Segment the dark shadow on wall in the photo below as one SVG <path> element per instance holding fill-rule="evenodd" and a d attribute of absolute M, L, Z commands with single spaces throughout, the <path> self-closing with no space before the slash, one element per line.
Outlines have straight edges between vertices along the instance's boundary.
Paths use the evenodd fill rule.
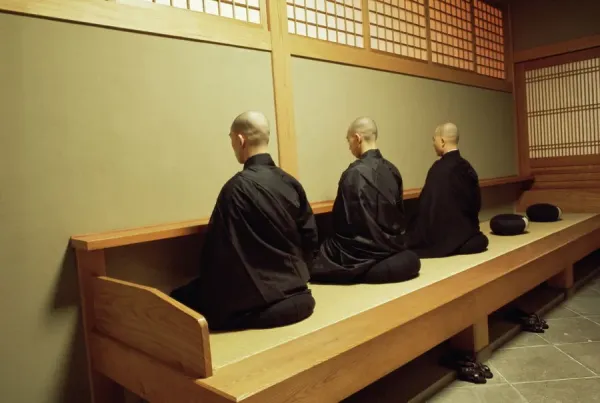
<path fill-rule="evenodd" d="M 66 357 L 62 368 L 57 368 L 56 372 L 59 378 L 57 381 L 58 385 L 55 398 L 49 400 L 64 403 L 87 403 L 91 401 L 87 369 L 87 362 L 82 323 L 79 288 L 74 250 L 67 244 L 63 257 L 60 273 L 54 288 L 54 294 L 49 304 L 48 320 L 52 320 L 53 317 L 67 311 L 77 310 L 77 324 L 73 332 L 69 350 L 65 352 Z"/>

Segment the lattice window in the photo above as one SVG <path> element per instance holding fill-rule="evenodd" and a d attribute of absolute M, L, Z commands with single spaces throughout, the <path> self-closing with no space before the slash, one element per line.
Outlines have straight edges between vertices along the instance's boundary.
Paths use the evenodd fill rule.
<path fill-rule="evenodd" d="M 260 7 L 259 0 L 144 0 L 144 1 L 200 12 L 205 12 L 205 13 L 260 24 L 261 20 L 260 15 Z"/>
<path fill-rule="evenodd" d="M 475 0 L 474 5 L 474 16 L 476 47 L 476 55 L 477 73 L 497 78 L 505 79 L 504 41 L 503 17 L 501 11 L 487 4 L 480 0 Z"/>
<path fill-rule="evenodd" d="M 473 43 L 471 4 L 469 0 L 429 0 L 429 8 L 432 62 L 442 64 L 462 69 L 474 70 Z"/>
<path fill-rule="evenodd" d="M 369 10 L 370 44 L 372 49 L 423 60 L 427 60 L 427 43 L 425 9 L 425 0 L 369 0 Z"/>
<path fill-rule="evenodd" d="M 363 13 L 361 0 L 337 0 L 333 1 L 321 0 L 287 0 L 288 31 L 291 33 L 357 47 L 364 48 L 363 37 Z"/>
<path fill-rule="evenodd" d="M 588 155 L 600 153 L 600 58 L 587 60 L 532 70 L 526 72 L 526 92 L 530 158 L 541 158 Z"/>

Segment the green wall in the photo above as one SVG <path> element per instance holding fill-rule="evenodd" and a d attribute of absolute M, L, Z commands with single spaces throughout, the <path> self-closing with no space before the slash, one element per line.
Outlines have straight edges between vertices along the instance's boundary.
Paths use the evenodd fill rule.
<path fill-rule="evenodd" d="M 78 314 L 78 292 L 74 260 L 68 244 L 70 235 L 198 218 L 209 215 L 222 184 L 241 168 L 234 159 L 228 136 L 231 119 L 246 109 L 262 109 L 274 123 L 274 110 L 270 53 L 169 39 L 0 13 L 0 106 L 3 113 L 0 123 L 0 220 L 0 266 L 2 270 L 0 315 L 2 326 L 0 341 L 0 400 L 7 403 L 88 402 L 87 385 Z M 272 152 L 277 155 L 276 134 L 273 129 Z"/>
<path fill-rule="evenodd" d="M 353 159 L 347 147 L 346 136 L 347 128 L 355 118 L 364 115 L 374 118 L 379 127 L 379 146 L 384 156 L 399 168 L 407 189 L 422 187 L 427 171 L 436 158 L 432 145 L 432 139 L 436 126 L 447 121 L 454 122 L 459 127 L 461 152 L 474 165 L 481 179 L 513 175 L 517 174 L 516 153 L 512 94 L 425 79 L 409 76 L 298 58 L 293 58 L 293 82 L 298 144 L 300 177 L 312 200 L 328 200 L 334 198 L 340 174 Z"/>

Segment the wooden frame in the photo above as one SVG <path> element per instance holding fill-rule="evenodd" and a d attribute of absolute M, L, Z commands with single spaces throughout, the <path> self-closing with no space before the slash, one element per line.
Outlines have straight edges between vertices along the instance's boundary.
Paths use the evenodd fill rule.
<path fill-rule="evenodd" d="M 91 251 L 120 246 L 171 238 L 186 236 L 200 233 L 204 227 L 208 224 L 209 218 L 201 218 L 203 219 L 192 220 L 176 223 L 167 224 L 124 230 L 114 231 L 98 234 L 74 236 L 71 241 L 73 247 L 79 250 Z M 518 183 L 526 183 L 531 181 L 533 177 L 526 177 L 510 176 L 512 177 L 497 178 L 480 181 L 480 187 L 490 187 Z M 314 214 L 320 214 L 331 212 L 333 201 L 323 201 L 311 203 Z M 421 189 L 409 189 L 404 192 L 404 199 L 410 199 L 416 198 L 419 196 Z"/>
<path fill-rule="evenodd" d="M 525 62 L 574 52 L 596 47 L 600 47 L 600 35 L 593 35 L 571 40 L 538 47 L 530 49 L 518 51 L 514 52 L 514 62 L 517 63 Z"/>
<path fill-rule="evenodd" d="M 105 308 L 96 308 L 89 317 L 86 337 L 93 370 L 115 381 L 151 402 L 172 400 L 175 395 L 179 401 L 208 403 L 237 402 L 286 402 L 339 401 L 413 359 L 443 341 L 455 336 L 455 341 L 463 348 L 479 351 L 487 344 L 486 318 L 489 314 L 550 278 L 558 286 L 569 283 L 565 272 L 576 261 L 600 247 L 600 215 L 596 215 L 442 280 L 298 338 L 222 367 L 211 376 L 197 378 L 186 374 L 186 370 L 147 350 L 143 352 L 138 343 L 124 340 L 122 334 L 112 331 L 112 337 L 104 333 L 106 328 L 122 326 L 123 320 L 140 320 L 139 316 L 128 314 L 139 309 L 115 309 L 111 314 L 122 318 L 102 318 L 109 323 L 98 326 L 96 314 Z M 150 288 L 91 274 L 83 263 L 87 256 L 102 256 L 103 251 L 78 251 L 80 275 L 89 277 L 92 282 L 123 288 L 117 294 L 140 293 L 130 302 L 143 309 L 145 324 L 154 324 L 161 315 L 155 315 L 156 309 L 144 309 L 138 298 L 157 294 Z M 177 303 L 165 296 L 153 301 L 159 309 L 175 309 L 176 316 L 191 317 Z M 200 321 L 179 322 L 180 334 L 197 341 L 205 340 L 205 333 L 188 333 L 189 327 L 195 328 Z M 84 302 L 88 306 L 112 304 L 112 297 L 102 302 L 83 291 Z M 143 334 L 152 341 L 160 331 L 151 325 Z M 96 398 L 97 403 L 113 401 Z M 97 394 L 104 389 L 95 384 Z M 171 343 L 175 350 L 180 343 Z M 351 365 L 360 361 L 362 366 Z"/>
<path fill-rule="evenodd" d="M 0 11 L 4 11 L 53 19 L 70 22 L 80 23 L 143 33 L 147 33 L 171 37 L 216 43 L 260 50 L 271 50 L 270 34 L 263 26 L 225 19 L 221 17 L 143 2 L 139 0 L 96 1 L 74 0 L 0 0 Z"/>
<path fill-rule="evenodd" d="M 178 38 L 196 40 L 268 51 L 290 53 L 296 56 L 410 75 L 500 91 L 512 92 L 512 85 L 510 80 L 495 79 L 472 72 L 372 51 L 369 50 L 368 35 L 369 28 L 368 19 L 365 21 L 364 34 L 365 48 L 361 49 L 318 40 L 287 33 L 287 16 L 284 3 L 277 14 L 270 13 L 269 0 L 260 0 L 261 10 L 261 24 L 251 24 L 202 13 L 162 6 L 137 0 L 116 0 L 104 1 L 82 0 L 0 0 L 0 11 L 10 12 L 47 18 Z M 273 38 L 266 28 L 265 18 L 269 19 L 268 26 L 273 27 L 275 17 L 279 19 L 275 34 L 283 42 L 280 49 L 272 49 Z M 363 0 L 363 9 L 368 9 L 368 2 Z M 510 65 L 506 63 L 508 73 Z M 285 108 L 292 108 L 286 104 Z M 279 4 L 284 1 L 272 3 Z"/>
<path fill-rule="evenodd" d="M 519 170 L 520 174 L 528 174 L 532 172 L 539 172 L 539 169 L 581 166 L 595 166 L 600 165 L 600 156 L 594 154 L 570 156 L 535 158 L 530 158 L 529 141 L 529 134 L 527 110 L 525 71 L 533 70 L 600 57 L 600 46 L 597 47 L 585 47 L 580 50 L 571 50 L 567 53 L 560 53 L 554 56 L 531 60 L 515 64 L 514 84 L 515 88 L 513 95 L 515 100 L 517 123 Z M 588 45 L 596 43 L 593 41 L 584 41 Z M 588 187 L 597 187 L 597 185 L 590 183 Z M 578 187 L 582 184 L 574 184 L 573 187 Z M 546 183 L 540 186 L 548 186 Z"/>
<path fill-rule="evenodd" d="M 413 60 L 388 54 L 340 45 L 302 36 L 290 35 L 291 54 L 295 56 L 324 61 L 330 61 L 346 65 L 370 68 L 376 70 L 385 71 L 432 79 L 505 92 L 512 92 L 512 83 L 505 80 L 501 80 L 477 74 L 473 72 L 437 65 L 423 61 Z"/>

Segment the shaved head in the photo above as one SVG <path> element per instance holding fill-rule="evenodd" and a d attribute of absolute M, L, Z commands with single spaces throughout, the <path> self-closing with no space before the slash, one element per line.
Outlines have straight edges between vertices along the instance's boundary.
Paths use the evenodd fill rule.
<path fill-rule="evenodd" d="M 356 133 L 362 136 L 367 143 L 371 143 L 376 141 L 378 136 L 378 131 L 377 126 L 374 120 L 368 117 L 359 117 L 352 122 L 348 130 L 349 135 Z"/>
<path fill-rule="evenodd" d="M 266 146 L 269 142 L 270 131 L 268 119 L 266 117 L 263 113 L 255 111 L 247 111 L 237 116 L 233 122 L 230 129 L 231 133 L 240 134 L 246 138 L 249 146 L 254 147 Z"/>
<path fill-rule="evenodd" d="M 435 129 L 435 133 L 436 137 L 442 137 L 445 142 L 455 145 L 457 145 L 459 141 L 459 134 L 458 129 L 456 125 L 452 123 L 446 123 L 439 126 Z"/>

